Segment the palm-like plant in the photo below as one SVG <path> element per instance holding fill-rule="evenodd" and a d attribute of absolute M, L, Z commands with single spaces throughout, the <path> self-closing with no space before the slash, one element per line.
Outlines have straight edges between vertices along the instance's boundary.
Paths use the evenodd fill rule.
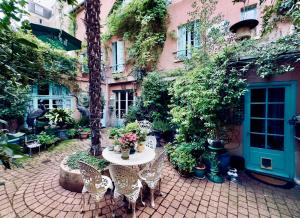
<path fill-rule="evenodd" d="M 85 3 L 86 12 L 85 17 L 86 30 L 87 40 L 88 68 L 89 68 L 89 83 L 90 105 L 90 114 L 91 140 L 91 146 L 90 153 L 94 155 L 101 155 L 101 144 L 100 140 L 101 136 L 100 134 L 101 122 L 101 53 L 100 30 L 100 7 L 101 5 L 100 0 L 86 0 Z"/>

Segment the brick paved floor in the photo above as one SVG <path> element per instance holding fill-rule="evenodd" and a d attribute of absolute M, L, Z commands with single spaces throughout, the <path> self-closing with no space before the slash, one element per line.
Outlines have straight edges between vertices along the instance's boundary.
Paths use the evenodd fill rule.
<path fill-rule="evenodd" d="M 271 187 L 257 182 L 249 178 L 245 175 L 241 175 L 241 184 L 237 185 L 232 183 L 226 182 L 222 184 L 214 184 L 205 180 L 186 179 L 179 176 L 167 161 L 163 174 L 162 183 L 162 190 L 166 195 L 162 197 L 156 197 L 156 208 L 152 210 L 149 206 L 143 207 L 139 202 L 137 206 L 137 213 L 138 217 L 185 217 L 189 218 L 194 217 L 300 217 L 300 187 L 287 190 Z M 4 172 L 0 170 L 0 175 L 6 182 L 6 186 L 0 186 L 0 217 L 85 217 L 90 217 L 95 216 L 95 204 L 92 203 L 85 207 L 86 212 L 80 215 L 81 194 L 67 191 L 60 187 L 58 183 L 59 165 L 64 156 L 77 150 L 82 150 L 88 148 L 88 141 L 79 141 L 63 151 L 56 152 L 38 157 L 34 161 L 22 168 L 6 171 Z M 102 217 L 111 217 L 111 203 L 109 195 L 100 203 L 101 213 Z M 126 213 L 123 205 L 123 201 L 118 201 L 117 215 L 120 217 L 130 217 Z M 148 196 L 145 196 L 147 205 L 149 205 L 149 201 Z"/>

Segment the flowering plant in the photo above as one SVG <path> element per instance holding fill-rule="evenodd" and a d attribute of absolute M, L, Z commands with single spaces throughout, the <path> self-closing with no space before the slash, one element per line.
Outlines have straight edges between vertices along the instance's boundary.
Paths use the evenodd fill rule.
<path fill-rule="evenodd" d="M 138 139 L 137 135 L 134 133 L 127 133 L 123 135 L 119 140 L 122 149 L 128 149 L 136 143 Z"/>

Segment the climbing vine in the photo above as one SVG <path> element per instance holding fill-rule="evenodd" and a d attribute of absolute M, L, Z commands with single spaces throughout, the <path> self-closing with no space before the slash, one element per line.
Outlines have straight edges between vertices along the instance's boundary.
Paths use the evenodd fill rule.
<path fill-rule="evenodd" d="M 300 25 L 300 2 L 297 0 L 277 0 L 274 4 L 266 6 L 265 6 L 263 14 L 262 35 L 264 35 L 268 33 L 273 29 L 277 27 L 278 22 L 281 22 L 290 21 L 294 24 L 296 31 L 299 31 Z M 260 2 L 261 4 L 266 1 L 265 0 L 261 0 Z"/>
<path fill-rule="evenodd" d="M 167 4 L 165 0 L 133 0 L 127 4 L 121 4 L 119 0 L 117 2 L 108 18 L 107 22 L 108 30 L 103 38 L 104 41 L 108 41 L 113 36 L 118 36 L 130 42 L 130 46 L 128 49 L 128 61 L 133 65 L 135 70 L 144 70 L 148 71 L 153 69 L 158 61 L 159 55 L 163 47 L 166 37 Z"/>
<path fill-rule="evenodd" d="M 299 56 L 295 53 L 298 49 L 300 45 L 300 33 L 296 32 L 296 33 L 282 37 L 276 41 L 268 43 L 260 43 L 256 40 L 245 40 L 234 45 L 233 48 L 235 54 L 233 60 L 237 61 L 241 59 L 247 59 L 244 71 L 250 67 L 254 67 L 258 76 L 262 78 L 266 78 L 292 71 L 294 69 L 292 64 L 300 61 Z"/>

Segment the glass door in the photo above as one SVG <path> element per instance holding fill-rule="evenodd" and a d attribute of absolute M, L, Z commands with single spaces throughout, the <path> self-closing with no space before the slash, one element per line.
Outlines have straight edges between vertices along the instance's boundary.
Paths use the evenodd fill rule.
<path fill-rule="evenodd" d="M 249 92 L 246 97 L 245 119 L 245 156 L 247 168 L 253 170 L 282 177 L 291 177 L 293 173 L 294 162 L 292 161 L 294 157 L 294 152 L 293 131 L 292 127 L 288 125 L 288 120 L 292 117 L 295 112 L 295 103 L 296 97 L 292 95 L 292 86 L 269 85 L 265 86 L 257 86 L 251 87 Z"/>

